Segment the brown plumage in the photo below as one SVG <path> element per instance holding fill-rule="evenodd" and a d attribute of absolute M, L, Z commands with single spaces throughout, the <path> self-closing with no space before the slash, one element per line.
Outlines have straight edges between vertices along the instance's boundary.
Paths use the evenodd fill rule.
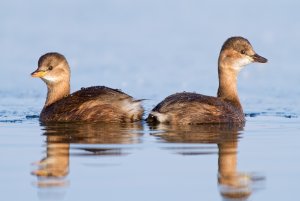
<path fill-rule="evenodd" d="M 186 92 L 173 94 L 167 97 L 152 110 L 147 119 L 148 123 L 186 124 L 220 123 L 239 122 L 244 122 L 245 120 L 242 107 L 240 103 L 237 91 L 237 76 L 242 67 L 248 64 L 255 62 L 265 63 L 268 60 L 255 53 L 251 45 L 247 39 L 240 37 L 231 37 L 225 41 L 222 47 L 219 58 L 218 63 L 219 83 L 218 96 L 216 97 L 207 96 L 195 93 L 190 93 Z"/>
<path fill-rule="evenodd" d="M 142 108 L 139 108 L 140 111 L 137 113 L 131 111 L 132 108 L 127 109 L 126 107 L 131 104 L 134 105 L 134 104 L 139 105 L 139 100 L 135 101 L 132 97 L 118 90 L 109 88 L 104 86 L 98 86 L 94 87 L 84 88 L 48 106 L 44 107 L 41 113 L 40 117 L 41 121 L 45 122 L 50 121 L 90 121 L 113 122 L 131 122 L 139 120 L 142 118 Z"/>
<path fill-rule="evenodd" d="M 153 109 L 151 113 L 148 117 L 148 122 L 158 123 L 160 120 L 156 117 L 161 114 L 165 114 L 165 121 L 162 120 L 163 123 L 171 123 L 188 124 L 211 123 L 216 123 L 216 120 L 218 123 L 235 122 L 244 122 L 244 116 L 241 109 L 236 105 L 237 103 L 226 101 L 215 97 L 207 96 L 199 94 L 186 92 L 182 92 L 171 95 L 166 98 Z"/>
<path fill-rule="evenodd" d="M 40 120 L 43 122 L 87 121 L 100 122 L 130 122 L 137 121 L 142 119 L 143 111 L 140 100 L 135 100 L 130 96 L 118 90 L 102 86 L 84 88 L 71 94 L 70 93 L 70 73 L 69 66 L 64 56 L 58 53 L 47 53 L 40 58 L 38 63 L 39 67 L 36 71 L 32 73 L 32 77 L 39 77 L 46 83 L 48 90 L 46 102 L 44 107 L 40 115 Z"/>

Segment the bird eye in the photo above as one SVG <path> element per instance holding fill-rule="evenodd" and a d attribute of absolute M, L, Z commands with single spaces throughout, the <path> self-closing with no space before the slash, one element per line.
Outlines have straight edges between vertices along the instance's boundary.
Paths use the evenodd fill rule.
<path fill-rule="evenodd" d="M 50 66 L 49 65 L 48 70 L 52 70 L 53 68 L 54 67 Z"/>
<path fill-rule="evenodd" d="M 245 54 L 246 53 L 245 50 L 241 50 L 241 54 Z"/>

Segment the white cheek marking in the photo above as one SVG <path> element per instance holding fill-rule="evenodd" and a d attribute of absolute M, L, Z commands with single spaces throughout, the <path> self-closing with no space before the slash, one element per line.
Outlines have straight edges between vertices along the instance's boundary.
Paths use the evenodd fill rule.
<path fill-rule="evenodd" d="M 240 58 L 242 59 L 237 59 L 235 63 L 234 63 L 232 67 L 237 71 L 240 71 L 244 66 L 249 64 L 252 63 L 252 59 L 251 58 L 247 56 L 248 57 Z"/>
<path fill-rule="evenodd" d="M 46 75 L 41 78 L 48 82 L 54 82 L 58 81 L 57 77 L 49 76 L 50 75 Z"/>

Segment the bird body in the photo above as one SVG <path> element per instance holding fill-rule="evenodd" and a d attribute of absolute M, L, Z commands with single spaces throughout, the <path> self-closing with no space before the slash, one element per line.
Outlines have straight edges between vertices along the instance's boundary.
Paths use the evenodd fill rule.
<path fill-rule="evenodd" d="M 118 90 L 102 86 L 92 87 L 84 88 L 65 97 L 61 99 L 54 103 L 44 107 L 41 113 L 40 119 L 44 122 L 53 121 L 86 121 L 109 122 L 131 122 L 139 120 L 142 118 L 143 110 L 140 104 L 140 100 L 135 100 L 130 96 Z"/>
<path fill-rule="evenodd" d="M 239 122 L 243 122 L 245 119 L 241 108 L 238 107 L 238 103 L 232 102 L 227 101 L 220 98 L 198 94 L 196 93 L 183 92 L 171 95 L 166 98 L 153 109 L 147 119 L 148 122 L 157 123 L 159 122 L 168 123 L 180 122 L 180 124 L 198 124 L 206 122 L 209 123 L 216 123 Z"/>

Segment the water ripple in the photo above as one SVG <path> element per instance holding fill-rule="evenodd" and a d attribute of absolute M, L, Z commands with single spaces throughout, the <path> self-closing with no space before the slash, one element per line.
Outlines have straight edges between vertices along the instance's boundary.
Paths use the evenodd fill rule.
<path fill-rule="evenodd" d="M 246 112 L 245 115 L 247 117 L 252 117 L 265 116 L 274 117 L 291 118 L 298 118 L 298 115 L 296 113 L 290 112 L 273 112 L 269 111 L 271 112 Z"/>

